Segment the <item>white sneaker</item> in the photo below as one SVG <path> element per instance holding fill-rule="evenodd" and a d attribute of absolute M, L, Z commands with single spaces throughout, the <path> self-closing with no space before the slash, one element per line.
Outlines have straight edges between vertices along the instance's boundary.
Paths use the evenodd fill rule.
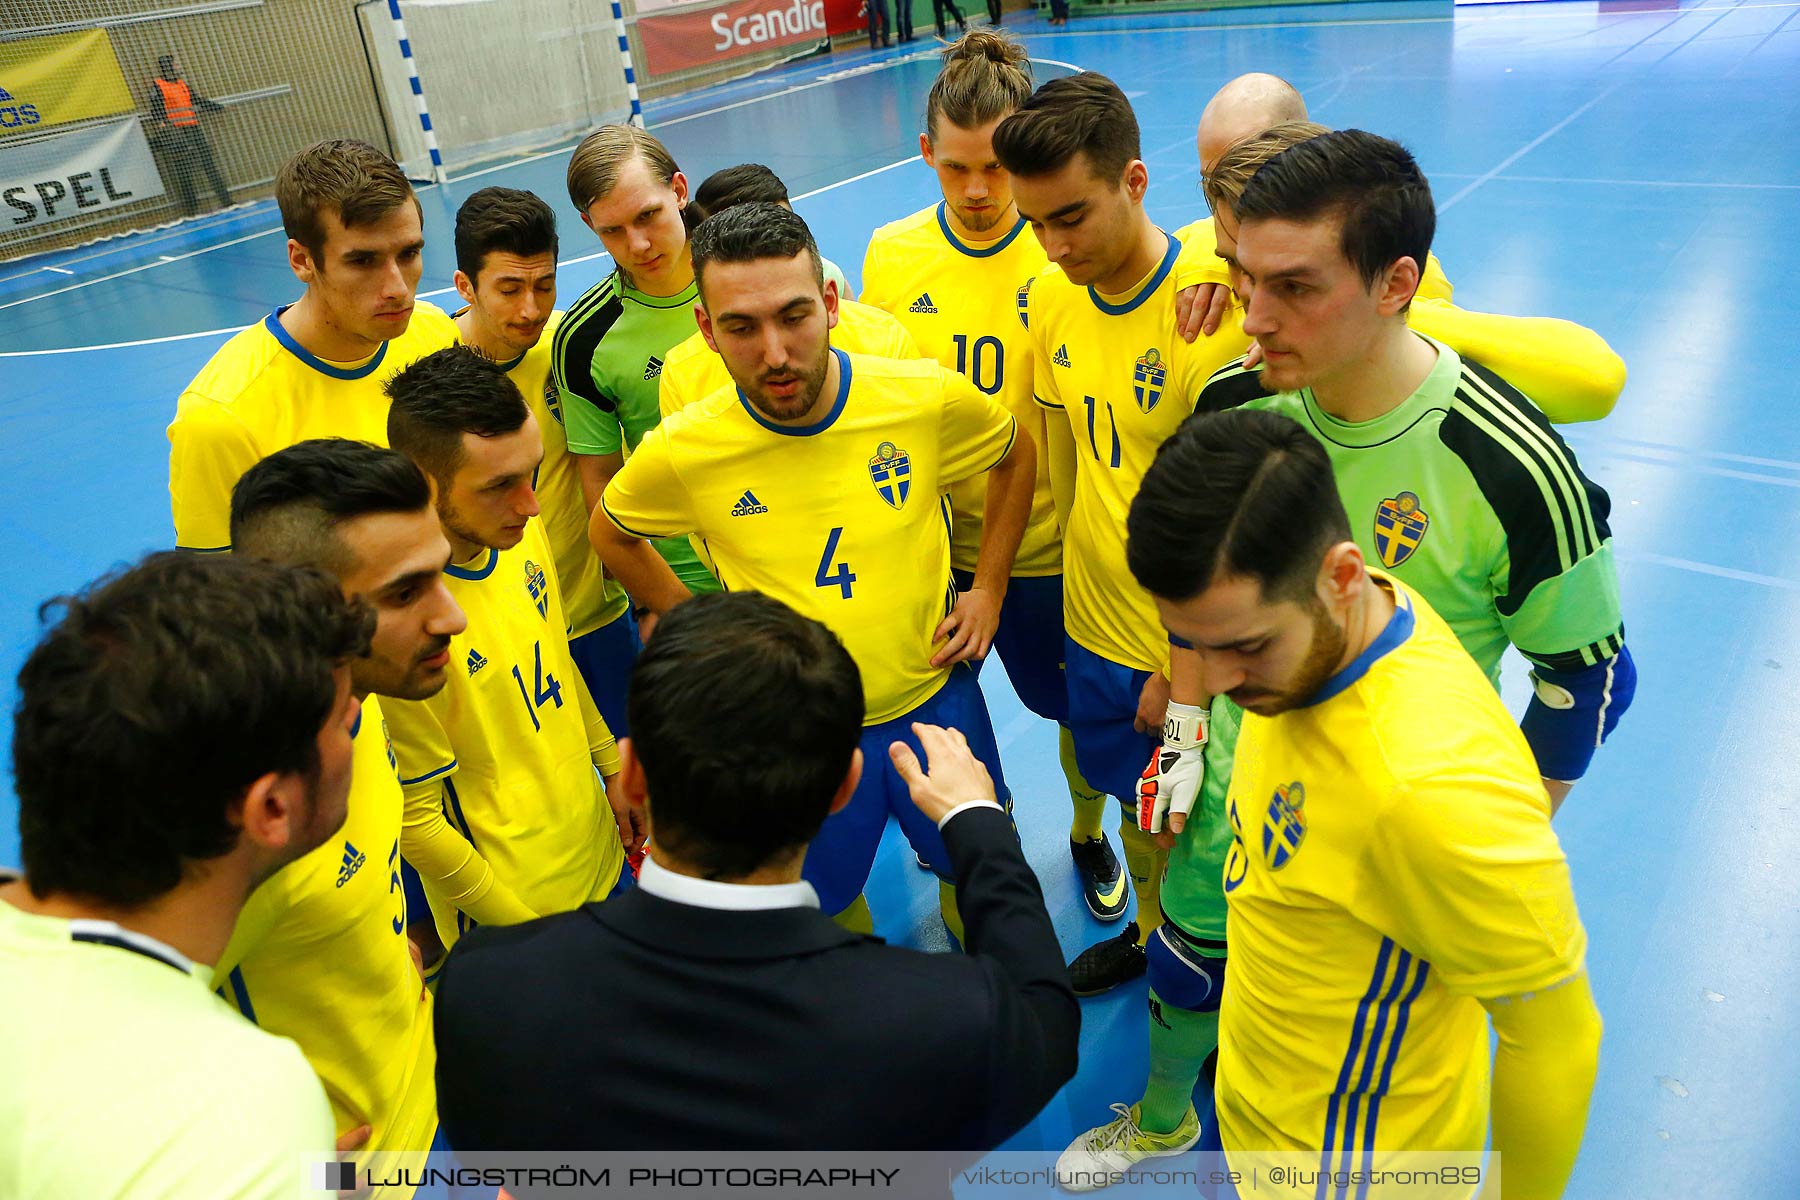
<path fill-rule="evenodd" d="M 1152 1158 L 1176 1155 L 1191 1149 L 1199 1141 L 1201 1130 L 1197 1114 L 1191 1106 L 1176 1130 L 1166 1134 L 1145 1133 L 1138 1125 L 1139 1107 L 1115 1103 L 1110 1107 L 1119 1116 L 1108 1124 L 1092 1129 L 1077 1137 L 1058 1159 L 1056 1169 L 1059 1185 L 1068 1192 L 1091 1192 L 1125 1181 L 1125 1172 L 1136 1163 Z"/>

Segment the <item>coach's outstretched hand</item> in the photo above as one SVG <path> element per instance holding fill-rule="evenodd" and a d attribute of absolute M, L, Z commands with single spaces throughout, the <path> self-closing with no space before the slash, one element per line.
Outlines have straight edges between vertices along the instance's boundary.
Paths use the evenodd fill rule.
<path fill-rule="evenodd" d="M 907 743 L 896 741 L 889 746 L 890 758 L 900 776 L 907 784 L 912 801 L 918 809 L 936 824 L 957 806 L 972 802 L 997 803 L 994 786 L 986 768 L 972 752 L 960 731 L 923 723 L 913 723 L 912 728 L 925 752 L 927 764 L 924 768 Z"/>

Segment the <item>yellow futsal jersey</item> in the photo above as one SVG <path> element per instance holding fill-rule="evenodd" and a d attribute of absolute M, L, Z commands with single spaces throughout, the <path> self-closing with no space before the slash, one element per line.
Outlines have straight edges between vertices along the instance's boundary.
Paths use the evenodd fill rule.
<path fill-rule="evenodd" d="M 298 442 L 321 437 L 345 437 L 386 446 L 389 402 L 383 390 L 387 380 L 421 357 L 460 340 L 453 321 L 434 305 L 418 300 L 406 332 L 384 343 L 371 357 L 356 363 L 331 363 L 307 352 L 279 323 L 285 306 L 226 341 L 182 393 L 168 436 L 171 444 L 170 487 L 177 546 L 213 552 L 228 549 L 230 493 L 241 475 L 261 459 Z"/>
<path fill-rule="evenodd" d="M 993 242 L 967 244 L 950 228 L 943 202 L 877 229 L 868 245 L 863 271 L 863 301 L 890 311 L 910 332 L 925 355 L 965 376 L 1008 409 L 1041 449 L 1045 444 L 1043 411 L 1033 402 L 1031 343 L 1018 315 L 1018 290 L 1046 266 L 1045 252 L 1022 218 Z M 1049 473 L 1042 450 L 1030 517 L 1011 573 L 1018 576 L 1051 576 L 1062 571 L 1061 539 L 1056 520 Z M 977 476 L 952 488 L 952 564 L 958 570 L 973 572 L 977 563 L 987 480 Z"/>
<path fill-rule="evenodd" d="M 722 390 L 678 414 L 648 436 L 606 489 L 601 506 L 620 529 L 639 537 L 698 535 L 727 589 L 767 592 L 835 630 L 863 674 L 866 725 L 890 720 L 918 707 L 944 684 L 949 668 L 932 668 L 933 632 L 951 606 L 947 488 L 986 471 L 1006 456 L 1015 437 L 1016 421 L 966 380 L 930 361 L 881 359 L 835 351 L 841 380 L 833 408 L 819 423 L 802 429 L 768 424 L 735 389 Z"/>
<path fill-rule="evenodd" d="M 1018 294 L 1018 305 L 1034 345 L 1036 401 L 1068 424 L 1075 444 L 1076 476 L 1072 511 L 1064 516 L 1063 572 L 1065 629 L 1073 640 L 1104 659 L 1139 670 L 1160 671 L 1168 661 L 1168 640 L 1149 594 L 1136 582 L 1125 563 L 1126 519 L 1131 502 L 1158 448 L 1191 412 L 1209 374 L 1244 352 L 1247 343 L 1237 322 L 1189 345 L 1175 333 L 1176 261 L 1184 254 L 1180 240 L 1170 237 L 1165 254 L 1148 276 L 1124 296 L 1111 297 L 1069 282 L 1058 267 L 1050 264 Z"/>
<path fill-rule="evenodd" d="M 492 869 L 494 886 L 517 898 L 514 920 L 570 910 L 611 892 L 623 863 L 623 847 L 596 766 L 611 774 L 618 770 L 617 749 L 570 656 L 565 620 L 550 549 L 539 520 L 532 520 L 520 545 L 506 551 L 487 550 L 471 563 L 446 568 L 447 586 L 467 617 L 467 629 L 451 641 L 447 685 L 428 701 L 388 702 L 387 711 L 406 801 L 405 857 L 418 869 L 446 948 L 471 925 L 461 896 L 447 885 L 431 847 L 415 853 L 410 838 L 466 843 Z"/>
<path fill-rule="evenodd" d="M 674 347 L 665 358 L 659 385 L 659 408 L 664 418 L 734 383 L 722 358 L 707 343 L 698 330 Z M 907 359 L 920 357 L 920 349 L 907 329 L 881 308 L 849 300 L 839 300 L 838 323 L 831 333 L 832 345 L 847 352 L 887 358 Z"/>
<path fill-rule="evenodd" d="M 552 314 L 536 345 L 504 366 L 535 414 L 542 435 L 544 458 L 533 480 L 544 530 L 552 548 L 571 639 L 582 636 L 621 616 L 629 602 L 621 587 L 606 587 L 599 559 L 587 537 L 588 512 L 575 462 L 568 453 L 560 394 L 551 375 L 554 336 L 564 314 L 559 310 Z"/>
<path fill-rule="evenodd" d="M 1253 1165 L 1256 1151 L 1304 1152 L 1331 1169 L 1367 1170 L 1384 1151 L 1481 1151 L 1487 1134 L 1491 1042 L 1481 1001 L 1546 989 L 1582 971 L 1586 940 L 1537 767 L 1514 719 L 1443 621 L 1416 593 L 1386 576 L 1374 576 L 1398 603 L 1387 630 L 1304 705 L 1273 718 L 1244 714 L 1226 807 L 1234 838 L 1224 872 L 1231 961 L 1221 1014 L 1216 1106 L 1224 1148 Z"/>
<path fill-rule="evenodd" d="M 431 1008 L 409 950 L 400 869 L 400 844 L 403 804 L 393 753 L 379 700 L 366 698 L 353 733 L 352 784 L 345 823 L 333 838 L 262 883 L 248 900 L 211 978 L 217 993 L 260 1028 L 296 1041 L 326 1089 L 339 1136 L 366 1122 L 373 1132 L 359 1159 L 381 1168 L 386 1152 L 430 1150 L 437 1124 Z"/>

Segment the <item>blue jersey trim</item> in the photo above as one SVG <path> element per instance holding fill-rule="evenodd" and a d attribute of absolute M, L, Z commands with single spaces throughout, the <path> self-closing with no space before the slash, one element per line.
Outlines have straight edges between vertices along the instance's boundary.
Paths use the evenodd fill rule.
<path fill-rule="evenodd" d="M 445 799 L 448 805 L 447 814 L 453 824 L 469 843 L 472 849 L 475 845 L 475 838 L 465 815 L 453 781 L 447 781 L 445 787 Z"/>
<path fill-rule="evenodd" d="M 603 496 L 599 502 L 599 507 L 606 515 L 621 531 L 636 537 L 648 540 L 654 540 L 661 536 L 640 531 L 626 524 L 612 513 Z"/>
<path fill-rule="evenodd" d="M 300 345 L 281 324 L 279 318 L 292 305 L 285 305 L 265 317 L 264 324 L 269 333 L 289 352 L 307 366 L 331 378 L 348 381 L 362 379 L 374 372 L 383 362 L 389 344 L 385 341 L 369 360 L 360 366 L 347 368 L 335 365 L 317 357 Z"/>
<path fill-rule="evenodd" d="M 402 786 L 411 786 L 428 781 L 436 777 L 455 770 L 458 764 L 454 757 L 451 762 L 415 778 L 399 780 Z"/>
<path fill-rule="evenodd" d="M 228 977 L 235 1000 L 235 1004 L 243 1016 L 253 1024 L 258 1024 L 257 1019 L 240 966 L 233 968 Z"/>
<path fill-rule="evenodd" d="M 1362 1101 L 1369 1098 L 1377 1063 L 1387 1051 L 1391 1053 L 1390 1038 L 1397 1038 L 1404 1028 L 1396 1023 L 1390 1034 L 1390 1023 L 1397 1015 L 1394 1007 L 1407 983 L 1414 961 L 1409 952 L 1399 949 L 1394 975 L 1376 1010 L 1374 1027 L 1370 1033 L 1354 1088 L 1347 1097 L 1340 1151 L 1327 1145 L 1327 1152 L 1338 1152 L 1339 1164 L 1333 1169 L 1347 1175 L 1354 1160 Z M 1338 1184 L 1333 1194 L 1341 1200 L 1348 1199 L 1348 1184 Z M 1371 1100 L 1369 1115 L 1373 1120 L 1374 1106 Z M 1372 1137 L 1372 1127 L 1366 1127 L 1366 1133 Z"/>
<path fill-rule="evenodd" d="M 981 248 L 972 247 L 958 238 L 947 220 L 947 204 L 941 200 L 937 208 L 937 221 L 943 235 L 952 247 L 964 255 L 973 258 L 984 258 L 993 256 L 1005 250 L 1026 227 L 1027 223 L 1021 216 L 1009 232 L 996 242 Z"/>
<path fill-rule="evenodd" d="M 358 712 L 356 719 L 351 728 L 350 735 L 353 741 L 359 735 L 363 720 L 363 713 L 360 706 Z"/>
<path fill-rule="evenodd" d="M 1169 245 L 1151 278 L 1131 300 L 1119 305 L 1108 303 L 1091 285 L 1086 289 L 1094 305 L 1103 313 L 1114 316 L 1125 315 L 1134 311 L 1159 289 L 1172 269 L 1182 248 L 1179 240 L 1172 235 L 1165 234 Z"/>
<path fill-rule="evenodd" d="M 1380 994 L 1382 983 L 1386 976 L 1389 959 L 1395 947 L 1393 940 L 1383 937 L 1369 986 L 1357 1007 L 1348 1047 L 1333 1091 L 1328 1100 L 1327 1115 L 1321 1149 L 1320 1169 L 1328 1178 L 1333 1167 L 1332 1160 L 1340 1126 L 1341 1104 L 1350 1085 L 1351 1072 L 1362 1050 L 1364 1029 L 1369 1008 Z M 1327 1180 L 1322 1178 L 1319 1185 L 1321 1195 Z"/>
<path fill-rule="evenodd" d="M 1389 1043 L 1379 1082 L 1370 1099 L 1366 1129 L 1362 1148 L 1364 1176 L 1357 1189 L 1357 1200 L 1367 1200 L 1369 1189 L 1369 1173 L 1373 1171 L 1376 1133 L 1381 1100 L 1389 1091 L 1394 1066 L 1409 1022 L 1411 1006 L 1423 990 L 1430 966 L 1425 960 L 1415 959 L 1417 970 L 1413 983 L 1400 1002 L 1392 1038 Z"/>
<path fill-rule="evenodd" d="M 834 347 L 830 352 L 837 357 L 840 371 L 840 387 L 832 408 L 823 419 L 811 425 L 800 427 L 780 425 L 767 420 L 748 400 L 740 388 L 737 393 L 740 403 L 753 420 L 769 431 L 786 436 L 812 436 L 825 431 L 831 427 L 844 409 L 852 381 L 852 369 L 846 353 Z"/>
<path fill-rule="evenodd" d="M 184 552 L 198 554 L 219 554 L 228 553 L 231 549 L 230 544 L 218 547 L 198 547 L 177 545 L 176 550 Z"/>
<path fill-rule="evenodd" d="M 448 564 L 444 569 L 444 573 L 454 578 L 471 581 L 480 581 L 489 577 L 497 565 L 499 552 L 490 547 L 486 550 L 488 557 L 484 566 L 477 567 L 459 567 Z"/>
<path fill-rule="evenodd" d="M 188 968 L 157 950 L 152 944 L 153 940 L 143 935 L 121 931 L 116 933 L 82 927 L 82 924 L 93 925 L 91 921 L 80 924 L 71 922 L 71 940 L 82 943 L 108 946 L 130 952 L 162 963 L 185 974 L 189 973 Z M 107 926 L 117 928 L 108 921 Z"/>
<path fill-rule="evenodd" d="M 1367 648 L 1348 664 L 1325 682 L 1316 693 L 1299 707 L 1312 707 L 1334 698 L 1358 682 L 1378 660 L 1399 647 L 1409 638 L 1415 627 L 1415 617 L 1412 609 L 1401 593 L 1395 591 L 1396 609 L 1385 628 Z"/>

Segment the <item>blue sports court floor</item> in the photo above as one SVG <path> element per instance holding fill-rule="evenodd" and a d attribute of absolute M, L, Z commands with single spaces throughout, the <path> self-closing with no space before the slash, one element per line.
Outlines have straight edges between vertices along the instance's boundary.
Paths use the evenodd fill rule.
<path fill-rule="evenodd" d="M 1448 10 L 1366 4 L 1304 15 L 1275 9 L 1079 20 L 1059 32 L 1022 13 L 1011 18 L 1047 77 L 1078 66 L 1113 74 L 1133 97 L 1143 125 L 1152 214 L 1170 229 L 1199 215 L 1193 124 L 1212 89 L 1243 70 L 1276 71 L 1301 87 L 1317 120 L 1396 135 L 1417 153 L 1433 180 L 1442 215 L 1437 248 L 1465 306 L 1574 318 L 1599 330 L 1628 361 L 1632 379 L 1613 417 L 1566 431 L 1589 473 L 1611 491 L 1630 638 L 1643 674 L 1635 708 L 1557 820 L 1591 938 L 1590 966 L 1607 1027 L 1600 1081 L 1572 1194 L 1583 1198 L 1800 1196 L 1800 1003 L 1800 817 L 1800 707 L 1800 410 L 1791 381 L 1800 369 L 1800 239 L 1800 1 L 1603 0 Z M 233 328 L 255 320 L 296 292 L 267 208 L 0 270 L 0 416 L 12 517 L 0 530 L 0 664 L 9 679 L 34 635 L 37 602 L 170 539 L 164 430 L 180 388 Z M 936 199 L 932 177 L 914 158 L 922 99 L 936 68 L 927 53 L 851 51 L 653 110 L 650 119 L 694 179 L 748 155 L 784 175 L 824 248 L 855 277 L 869 229 Z M 1025 715 L 996 669 L 985 675 L 1026 842 L 1070 952 L 1114 931 L 1085 914 L 1065 853 L 1067 814 L 1050 728 Z M 1081 1074 L 1012 1145 L 1053 1150 L 1137 1094 L 1146 1068 L 1143 984 L 1086 1003 Z M 428 293 L 450 286 L 449 220 L 460 199 L 487 182 L 533 188 L 564 209 L 561 153 L 425 191 Z M 894 941 L 942 945 L 930 881 L 890 843 L 870 888 L 880 931 Z M 595 240 L 564 212 L 565 302 L 610 269 Z M 0 797 L 0 863 L 17 859 L 11 794 Z"/>

